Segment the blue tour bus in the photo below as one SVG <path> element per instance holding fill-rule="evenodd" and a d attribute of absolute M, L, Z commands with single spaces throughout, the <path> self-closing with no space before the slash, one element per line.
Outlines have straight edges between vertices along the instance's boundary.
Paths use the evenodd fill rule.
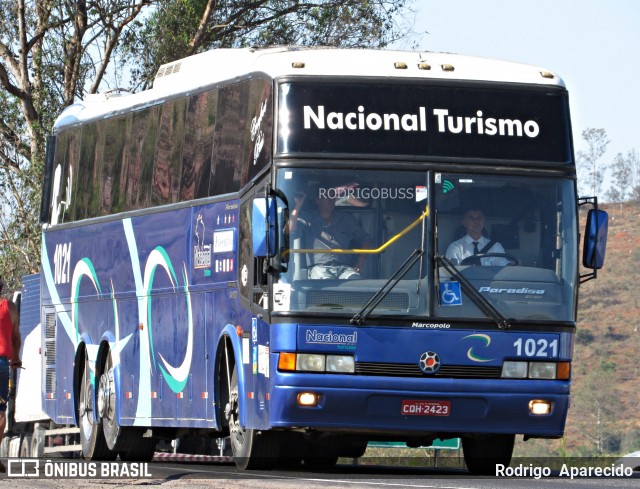
<path fill-rule="evenodd" d="M 567 92 L 559 76 L 532 66 L 448 54 L 334 49 L 217 49 L 161 66 L 152 89 L 133 95 L 91 95 L 62 112 L 48 141 L 43 202 L 42 270 L 43 392 L 45 411 L 57 424 L 77 424 L 85 459 L 149 460 L 159 439 L 230 437 L 234 459 L 240 468 L 268 468 L 279 462 L 332 465 L 340 456 L 361 457 L 369 440 L 406 442 L 408 446 L 429 446 L 434 439 L 461 437 L 467 466 L 474 473 L 492 472 L 494 463 L 509 463 L 515 438 L 561 438 L 568 410 L 579 282 L 595 277 L 604 260 L 607 218 L 594 198 L 578 199 Z M 464 260 L 448 256 L 448 245 L 465 235 L 464 213 L 471 208 L 481 213 L 483 237 L 490 244 Z M 580 276 L 578 208 L 590 204 L 582 261 L 592 272 Z"/>

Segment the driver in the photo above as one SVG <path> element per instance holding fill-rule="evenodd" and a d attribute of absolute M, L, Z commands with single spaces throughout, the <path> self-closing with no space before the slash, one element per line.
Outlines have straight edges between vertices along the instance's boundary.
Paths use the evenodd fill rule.
<path fill-rule="evenodd" d="M 295 196 L 295 207 L 290 215 L 290 219 L 285 226 L 285 232 L 294 235 L 301 234 L 305 248 L 318 250 L 331 249 L 371 248 L 371 238 L 366 234 L 349 213 L 335 213 L 336 199 L 335 193 L 321 192 L 318 186 L 314 196 L 317 212 L 305 217 L 299 215 L 300 209 L 304 204 L 306 196 L 302 191 Z M 310 266 L 308 273 L 309 279 L 345 279 L 350 280 L 362 278 L 361 274 L 366 256 L 359 255 L 357 262 L 353 264 L 353 255 L 337 253 L 309 253 Z"/>
<path fill-rule="evenodd" d="M 446 253 L 446 257 L 451 260 L 453 264 L 461 264 L 464 259 L 474 255 L 497 254 L 505 255 L 505 250 L 499 242 L 490 240 L 482 234 L 484 226 L 484 215 L 482 209 L 475 207 L 471 207 L 465 212 L 462 220 L 462 224 L 465 229 L 467 234 L 463 237 L 451 243 L 447 249 Z M 479 264 L 483 266 L 506 266 L 510 261 L 502 256 L 479 257 Z"/>

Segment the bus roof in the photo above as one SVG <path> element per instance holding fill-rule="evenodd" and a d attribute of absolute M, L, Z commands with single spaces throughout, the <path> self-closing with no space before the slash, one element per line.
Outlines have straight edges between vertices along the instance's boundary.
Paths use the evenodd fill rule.
<path fill-rule="evenodd" d="M 214 49 L 163 65 L 159 68 L 152 88 L 136 94 L 126 95 L 110 93 L 90 95 L 65 109 L 56 120 L 54 131 L 69 125 L 159 103 L 170 97 L 191 93 L 210 85 L 247 76 L 251 73 L 263 73 L 272 78 L 303 75 L 312 76 L 357 77 L 438 80 L 477 81 L 518 83 L 564 87 L 564 81 L 557 75 L 537 66 L 487 58 L 423 51 L 395 51 L 364 49 L 289 47 L 268 48 Z"/>

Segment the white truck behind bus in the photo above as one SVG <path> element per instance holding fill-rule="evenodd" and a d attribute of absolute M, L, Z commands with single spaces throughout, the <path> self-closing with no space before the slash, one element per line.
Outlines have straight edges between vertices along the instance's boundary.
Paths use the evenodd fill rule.
<path fill-rule="evenodd" d="M 12 372 L 12 391 L 7 412 L 7 425 L 5 435 L 0 446 L 0 457 L 42 458 L 59 455 L 70 456 L 78 456 L 81 449 L 79 442 L 79 428 L 72 426 L 60 426 L 52 422 L 43 409 L 42 389 L 44 364 L 51 345 L 43 344 L 43 337 L 40 319 L 40 275 L 36 274 L 23 277 L 23 285 L 22 292 L 15 292 L 13 299 L 20 311 L 20 329 L 22 340 L 21 358 L 23 362 L 23 368 Z"/>

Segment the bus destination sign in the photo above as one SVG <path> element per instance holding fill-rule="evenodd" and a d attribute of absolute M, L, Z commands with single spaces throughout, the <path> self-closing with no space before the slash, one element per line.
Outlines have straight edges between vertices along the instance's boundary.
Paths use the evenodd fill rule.
<path fill-rule="evenodd" d="M 517 90 L 504 85 L 466 85 L 457 87 L 434 84 L 292 82 L 279 85 L 279 112 L 277 152 L 284 156 L 304 153 L 322 156 L 350 155 L 406 156 L 432 158 L 472 158 L 476 160 L 502 160 L 568 164 L 572 162 L 569 132 L 569 112 L 566 91 L 555 87 L 545 89 Z"/>

